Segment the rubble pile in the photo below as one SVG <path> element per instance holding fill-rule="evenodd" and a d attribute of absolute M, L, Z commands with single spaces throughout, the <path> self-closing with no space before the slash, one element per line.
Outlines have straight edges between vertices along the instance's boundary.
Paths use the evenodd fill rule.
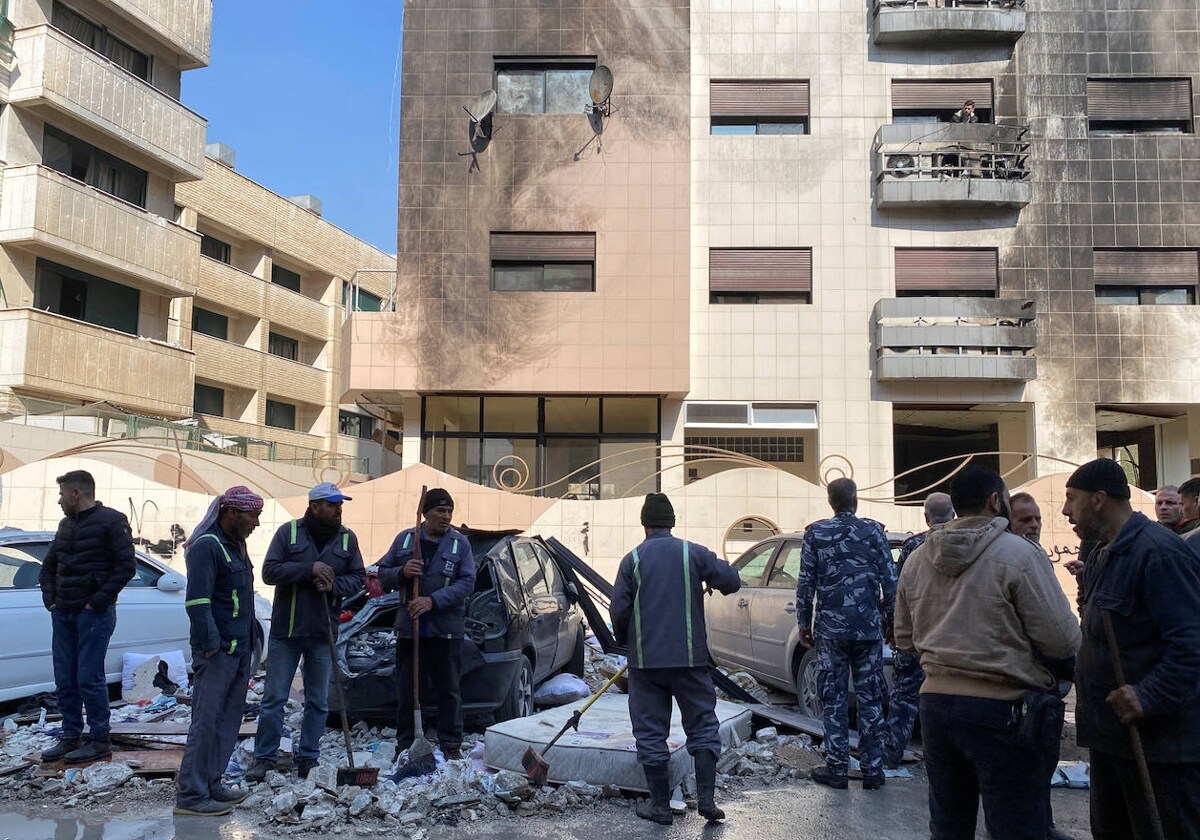
<path fill-rule="evenodd" d="M 352 638 L 346 645 L 346 665 L 350 673 L 355 674 L 371 671 L 384 675 L 391 673 L 394 667 L 396 652 L 396 630 L 377 630 L 360 633 Z"/>

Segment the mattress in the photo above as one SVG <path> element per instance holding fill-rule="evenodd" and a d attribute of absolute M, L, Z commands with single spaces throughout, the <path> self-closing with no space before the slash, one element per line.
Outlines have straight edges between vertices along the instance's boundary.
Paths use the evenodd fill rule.
<path fill-rule="evenodd" d="M 576 710 L 586 703 L 586 699 L 492 726 L 486 729 L 484 763 L 494 769 L 505 769 L 523 774 L 522 755 L 531 746 L 549 762 L 549 782 L 583 781 L 595 785 L 611 784 L 630 791 L 647 791 L 645 779 L 638 762 L 629 716 L 627 695 L 610 693 L 602 696 L 582 715 L 578 731 L 568 730 L 547 753 L 545 747 Z M 717 701 L 716 711 L 723 748 L 746 741 L 750 736 L 752 713 L 736 703 Z M 667 747 L 670 753 L 669 778 L 672 788 L 693 770 L 692 761 L 685 748 L 686 740 L 678 707 L 673 704 Z"/>

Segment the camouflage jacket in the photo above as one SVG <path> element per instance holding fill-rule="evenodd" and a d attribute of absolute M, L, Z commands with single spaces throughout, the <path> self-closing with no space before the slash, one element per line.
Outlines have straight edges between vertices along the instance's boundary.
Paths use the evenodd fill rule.
<path fill-rule="evenodd" d="M 815 638 L 850 640 L 880 640 L 892 624 L 896 590 L 896 574 L 885 533 L 878 524 L 860 518 L 848 512 L 841 512 L 833 518 L 814 523 L 804 535 L 796 604 L 798 624 L 802 630 L 811 627 Z M 817 621 L 813 625 L 814 602 Z"/>

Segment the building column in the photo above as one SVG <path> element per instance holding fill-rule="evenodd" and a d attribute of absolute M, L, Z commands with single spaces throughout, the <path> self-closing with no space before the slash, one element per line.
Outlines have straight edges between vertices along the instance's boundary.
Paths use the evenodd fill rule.
<path fill-rule="evenodd" d="M 401 469 L 420 463 L 421 449 L 421 396 L 405 396 L 403 403 L 403 419 L 402 444 L 400 452 L 401 462 Z"/>
<path fill-rule="evenodd" d="M 1033 403 L 1034 433 L 1034 451 L 1043 456 L 1051 456 L 1077 464 L 1083 464 L 1096 458 L 1097 450 L 1096 439 L 1095 404 L 1091 402 L 1073 402 L 1054 400 L 1038 400 Z M 1070 464 L 1039 458 L 1037 462 L 1036 476 L 1072 471 Z"/>
<path fill-rule="evenodd" d="M 685 461 L 683 451 L 685 440 L 683 401 L 676 399 L 664 399 L 661 404 L 661 437 L 659 486 L 665 494 L 684 486 L 686 479 Z"/>
<path fill-rule="evenodd" d="M 1032 426 L 1032 406 L 1026 406 L 1026 410 L 1020 413 L 1004 414 L 998 425 L 998 439 L 1000 451 L 1016 453 L 1035 453 L 1036 449 Z M 1024 455 L 1000 455 L 1000 471 L 1009 487 L 1016 487 L 1031 481 L 1036 475 L 1036 459 L 1032 459 L 1023 464 Z"/>

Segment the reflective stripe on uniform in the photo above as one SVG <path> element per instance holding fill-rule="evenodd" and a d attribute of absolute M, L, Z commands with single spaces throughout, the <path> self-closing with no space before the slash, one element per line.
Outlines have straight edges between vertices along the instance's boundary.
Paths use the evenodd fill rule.
<path fill-rule="evenodd" d="M 294 629 L 297 598 L 297 585 L 293 584 L 290 609 L 288 629 L 288 637 L 291 637 Z"/>
<path fill-rule="evenodd" d="M 206 604 L 211 604 L 211 598 L 199 598 L 185 601 L 185 608 L 193 606 L 201 605 Z"/>
<path fill-rule="evenodd" d="M 231 642 L 229 652 L 231 655 L 235 652 L 238 642 L 236 639 Z"/>
<path fill-rule="evenodd" d="M 239 617 L 240 606 L 238 594 L 236 589 L 231 591 L 231 593 L 233 606 L 232 617 L 235 618 Z"/>
<path fill-rule="evenodd" d="M 686 640 L 688 656 L 688 667 L 694 667 L 692 619 L 692 593 L 690 575 L 689 542 L 683 541 L 683 567 L 685 602 L 685 608 Z"/>
<path fill-rule="evenodd" d="M 298 536 L 298 520 L 292 520 L 290 524 L 290 545 L 294 546 L 297 542 Z"/>
<path fill-rule="evenodd" d="M 633 608 L 634 614 L 635 636 L 639 668 L 644 664 L 644 658 L 642 647 L 642 638 L 640 614 L 640 558 L 636 548 L 632 551 L 633 563 L 633 573 L 635 581 L 635 591 Z"/>
<path fill-rule="evenodd" d="M 410 546 L 412 537 L 412 532 L 405 533 L 405 538 L 401 549 L 406 549 Z"/>
<path fill-rule="evenodd" d="M 343 550 L 348 552 L 349 548 L 349 532 L 343 532 L 342 537 L 342 544 Z"/>

